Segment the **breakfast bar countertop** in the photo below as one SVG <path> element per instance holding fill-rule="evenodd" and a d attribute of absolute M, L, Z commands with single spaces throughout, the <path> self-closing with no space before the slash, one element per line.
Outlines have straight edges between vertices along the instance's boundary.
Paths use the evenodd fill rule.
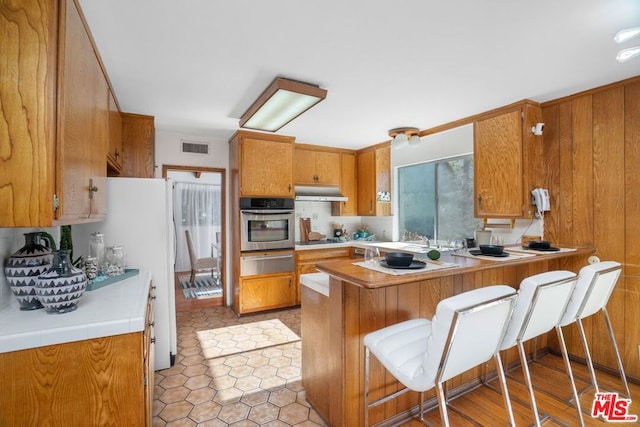
<path fill-rule="evenodd" d="M 352 260 L 337 261 L 329 263 L 318 264 L 316 268 L 320 271 L 360 287 L 372 289 L 398 285 L 419 280 L 424 280 L 461 274 L 490 269 L 502 266 L 509 266 L 526 264 L 532 262 L 574 256 L 587 255 L 593 253 L 595 249 L 591 246 L 576 247 L 574 251 L 541 252 L 532 256 L 514 256 L 513 259 L 488 260 L 484 257 L 478 258 L 458 256 L 451 252 L 443 252 L 440 259 L 436 262 L 452 263 L 456 266 L 425 271 L 417 270 L 411 274 L 392 275 L 359 266 Z M 417 259 L 429 262 L 422 254 Z M 508 245 L 505 250 L 509 251 Z"/>
<path fill-rule="evenodd" d="M 93 291 L 85 291 L 78 303 L 77 309 L 69 313 L 57 314 L 47 314 L 45 310 L 20 311 L 18 302 L 13 296 L 10 303 L 0 307 L 0 353 L 4 353 L 44 346 L 142 331 L 145 327 L 145 317 L 151 277 L 149 272 L 141 270 L 139 274 Z"/>

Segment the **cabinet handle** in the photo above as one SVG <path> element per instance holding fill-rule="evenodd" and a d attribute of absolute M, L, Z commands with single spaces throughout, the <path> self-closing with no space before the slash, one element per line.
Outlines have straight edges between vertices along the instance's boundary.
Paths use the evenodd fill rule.
<path fill-rule="evenodd" d="M 481 210 L 482 208 L 482 197 L 483 196 L 479 195 L 477 201 L 478 199 L 478 206 Z"/>
<path fill-rule="evenodd" d="M 150 340 L 150 343 L 153 344 L 156 342 L 156 338 L 154 337 L 153 336 Z"/>
<path fill-rule="evenodd" d="M 154 327 L 155 326 L 155 322 L 150 322 L 148 326 L 150 327 Z"/>
<path fill-rule="evenodd" d="M 288 192 L 290 193 L 292 188 L 290 183 L 288 186 Z"/>
<path fill-rule="evenodd" d="M 155 300 L 156 298 L 156 296 L 154 295 L 150 297 L 151 300 Z"/>
<path fill-rule="evenodd" d="M 116 148 L 114 155 L 116 158 L 117 159 L 120 155 L 120 154 Z"/>
<path fill-rule="evenodd" d="M 156 285 L 152 285 L 151 288 L 153 290 L 157 289 L 157 286 Z"/>
<path fill-rule="evenodd" d="M 89 193 L 89 199 L 93 199 L 93 194 L 94 192 L 98 192 L 98 187 L 93 185 L 93 180 L 91 177 L 89 180 L 89 185 L 88 189 Z"/>

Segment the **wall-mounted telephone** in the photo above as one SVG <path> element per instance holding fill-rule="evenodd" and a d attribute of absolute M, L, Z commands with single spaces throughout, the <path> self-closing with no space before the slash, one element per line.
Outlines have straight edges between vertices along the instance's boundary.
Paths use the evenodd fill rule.
<path fill-rule="evenodd" d="M 531 193 L 533 198 L 533 202 L 536 206 L 539 216 L 542 217 L 544 211 L 550 211 L 550 207 L 549 194 L 547 189 L 541 188 L 537 188 L 531 191 Z"/>

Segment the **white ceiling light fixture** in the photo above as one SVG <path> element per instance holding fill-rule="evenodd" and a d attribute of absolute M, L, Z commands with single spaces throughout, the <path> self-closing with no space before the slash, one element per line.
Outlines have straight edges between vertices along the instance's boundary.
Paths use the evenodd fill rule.
<path fill-rule="evenodd" d="M 414 127 L 400 127 L 389 130 L 388 134 L 392 139 L 392 147 L 395 149 L 399 149 L 408 144 L 415 145 L 420 142 L 419 129 Z"/>
<path fill-rule="evenodd" d="M 321 101 L 326 98 L 327 91 L 316 85 L 289 79 L 277 77 L 264 91 L 241 117 L 239 123 L 242 128 L 275 132 L 300 115 Z"/>
<path fill-rule="evenodd" d="M 634 28 L 629 28 L 618 31 L 614 37 L 614 41 L 618 43 L 622 43 L 640 36 L 640 27 L 632 27 Z M 640 46 L 634 46 L 636 47 L 627 48 L 619 51 L 616 58 L 619 62 L 626 62 L 636 57 L 640 56 Z"/>

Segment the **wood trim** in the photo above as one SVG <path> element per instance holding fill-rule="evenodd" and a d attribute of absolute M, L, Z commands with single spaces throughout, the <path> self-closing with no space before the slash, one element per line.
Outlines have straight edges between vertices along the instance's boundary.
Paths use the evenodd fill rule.
<path fill-rule="evenodd" d="M 540 104 L 542 108 L 547 108 L 557 104 L 561 104 L 565 102 L 574 100 L 574 99 L 604 91 L 618 87 L 623 87 L 631 85 L 640 82 L 640 75 L 633 77 L 616 82 L 590 89 L 579 92 L 560 98 L 544 102 Z"/>
<path fill-rule="evenodd" d="M 238 141 L 242 138 L 250 138 L 264 140 L 279 142 L 295 142 L 295 137 L 261 132 L 241 130 L 237 130 L 229 139 L 229 144 L 233 143 L 233 142 L 237 137 Z"/>
<path fill-rule="evenodd" d="M 303 149 L 313 151 L 319 151 L 335 153 L 340 153 L 338 154 L 347 153 L 356 153 L 356 150 L 349 149 L 336 147 L 322 146 L 305 143 L 296 142 L 293 149 Z"/>
<path fill-rule="evenodd" d="M 226 293 L 227 289 L 226 285 L 227 269 L 227 259 L 228 255 L 227 248 L 226 204 L 226 195 L 227 191 L 226 178 L 226 169 L 220 168 L 199 167 L 178 165 L 169 165 L 163 164 L 162 169 L 162 177 L 166 179 L 169 171 L 182 171 L 198 173 L 206 172 L 213 173 L 221 173 L 221 203 L 222 207 L 221 218 L 221 227 L 222 231 L 221 235 L 222 239 L 222 265 L 223 265 L 221 278 L 222 288 L 222 294 L 221 298 L 223 305 L 227 305 Z"/>
<path fill-rule="evenodd" d="M 384 148 L 391 147 L 391 140 L 387 140 L 387 141 L 382 142 L 369 146 L 362 148 L 363 149 L 356 150 L 356 154 L 358 155 L 368 151 L 374 151 L 380 148 Z"/>

